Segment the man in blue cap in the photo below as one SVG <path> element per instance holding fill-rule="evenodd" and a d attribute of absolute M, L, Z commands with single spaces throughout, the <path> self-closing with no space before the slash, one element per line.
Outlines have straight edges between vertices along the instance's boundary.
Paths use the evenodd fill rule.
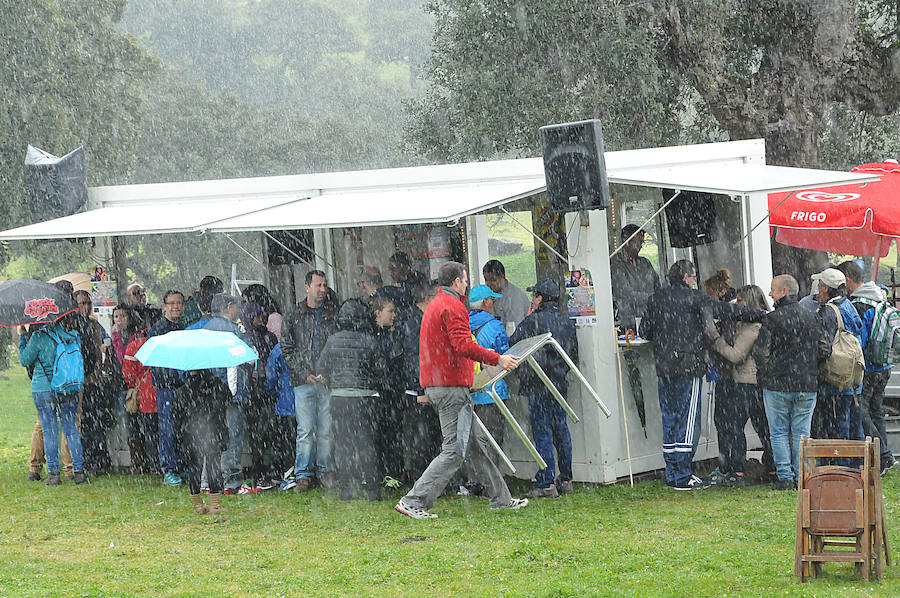
<path fill-rule="evenodd" d="M 471 331 L 479 345 L 501 354 L 505 353 L 509 347 L 509 339 L 505 327 L 495 313 L 495 300 L 503 296 L 486 285 L 478 285 L 471 289 L 468 298 L 470 308 L 469 317 Z M 485 390 L 472 395 L 475 412 L 498 444 L 502 447 L 505 423 L 504 417 Z M 510 395 L 505 381 L 501 380 L 493 385 L 494 390 L 503 401 Z"/>
<path fill-rule="evenodd" d="M 528 397 L 532 432 L 536 448 L 547 464 L 547 468 L 538 471 L 535 477 L 535 487 L 526 497 L 531 498 L 555 498 L 562 494 L 572 494 L 572 444 L 564 410 L 531 368 L 521 368 L 520 373 L 520 391 Z M 521 340 L 549 332 L 574 362 L 578 360 L 578 346 L 574 322 L 565 314 L 561 313 L 559 308 L 560 284 L 549 277 L 526 289 L 532 292 L 532 300 L 527 316 L 518 326 L 509 341 L 509 345 L 514 345 Z M 568 388 L 566 376 L 569 367 L 555 350 L 545 346 L 534 354 L 534 358 L 560 393 L 566 398 Z M 559 478 L 555 479 L 554 447 L 558 458 Z"/>

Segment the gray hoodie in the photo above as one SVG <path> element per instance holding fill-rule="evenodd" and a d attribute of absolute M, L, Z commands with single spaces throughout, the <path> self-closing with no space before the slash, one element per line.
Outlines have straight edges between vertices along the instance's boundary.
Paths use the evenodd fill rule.
<path fill-rule="evenodd" d="M 850 294 L 851 298 L 856 297 L 860 297 L 880 302 L 885 299 L 880 288 L 872 281 L 864 283 Z"/>

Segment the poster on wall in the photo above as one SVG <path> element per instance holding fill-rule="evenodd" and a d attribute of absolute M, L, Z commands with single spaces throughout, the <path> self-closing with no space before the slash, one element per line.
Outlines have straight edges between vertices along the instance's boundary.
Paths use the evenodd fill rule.
<path fill-rule="evenodd" d="M 578 269 L 565 272 L 565 281 L 567 305 L 569 317 L 575 320 L 575 324 L 581 326 L 592 326 L 597 324 L 595 301 L 595 295 L 592 277 L 590 271 L 586 269 Z"/>
<path fill-rule="evenodd" d="M 105 269 L 101 267 L 95 267 L 90 271 L 91 290 L 92 302 L 96 312 L 102 314 L 110 314 L 118 302 L 116 283 Z"/>
<path fill-rule="evenodd" d="M 429 271 L 430 279 L 433 280 L 437 278 L 437 274 L 442 264 L 450 261 L 451 251 L 450 230 L 447 226 L 432 226 L 428 232 L 428 251 Z"/>

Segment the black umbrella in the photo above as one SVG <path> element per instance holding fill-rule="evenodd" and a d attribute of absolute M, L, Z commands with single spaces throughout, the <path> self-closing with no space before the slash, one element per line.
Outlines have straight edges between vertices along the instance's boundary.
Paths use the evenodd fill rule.
<path fill-rule="evenodd" d="M 76 310 L 77 306 L 72 296 L 52 284 L 32 279 L 20 279 L 0 283 L 0 326 L 10 328 L 28 324 L 55 322 L 67 314 Z"/>

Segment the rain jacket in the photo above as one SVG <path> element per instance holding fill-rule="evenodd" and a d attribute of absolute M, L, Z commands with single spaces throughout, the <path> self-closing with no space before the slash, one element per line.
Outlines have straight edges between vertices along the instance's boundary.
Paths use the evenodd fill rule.
<path fill-rule="evenodd" d="M 384 358 L 385 370 L 385 375 L 382 386 L 386 390 L 402 393 L 406 390 L 406 385 L 403 332 L 398 325 L 391 328 L 376 327 L 375 336 L 380 346 Z"/>
<path fill-rule="evenodd" d="M 655 345 L 656 370 L 659 377 L 703 377 L 708 369 L 708 357 L 704 342 L 705 320 L 707 316 L 729 320 L 758 321 L 765 315 L 763 311 L 714 299 L 680 281 L 658 290 L 649 298 L 642 320 L 639 333 L 642 338 L 653 341 Z"/>
<path fill-rule="evenodd" d="M 138 411 L 142 413 L 157 413 L 157 407 L 156 388 L 153 384 L 152 376 L 150 372 L 151 368 L 143 366 L 134 356 L 148 339 L 141 333 L 134 334 L 126 347 L 122 367 L 125 382 L 128 388 L 136 388 L 140 385 L 138 396 Z"/>
<path fill-rule="evenodd" d="M 351 299 L 344 302 L 340 308 L 337 318 L 338 331 L 330 335 L 319 357 L 316 367 L 318 372 L 325 376 L 327 386 L 331 389 L 356 389 L 368 391 L 372 394 L 382 389 L 386 373 L 384 353 L 374 334 L 374 324 L 371 311 L 365 302 L 355 299 Z"/>
<path fill-rule="evenodd" d="M 176 388 L 183 383 L 183 378 L 179 370 L 156 367 L 151 368 L 154 386 L 157 388 L 170 389 Z M 182 330 L 183 328 L 179 322 L 170 322 L 167 318 L 163 317 L 151 326 L 147 332 L 147 338 L 162 335 L 172 331 Z"/>
<path fill-rule="evenodd" d="M 858 313 L 850 301 L 843 297 L 838 297 L 827 302 L 836 304 L 841 314 L 844 328 L 853 334 L 860 342 L 861 347 L 865 348 L 865 342 L 862 337 L 863 325 Z M 825 304 L 820 307 L 818 314 L 823 321 L 825 332 L 825 337 L 830 343 L 836 334 L 838 327 L 837 317 L 832 308 Z M 831 385 L 820 381 L 819 391 L 823 394 L 834 395 L 854 395 L 854 389 L 842 391 Z M 861 385 L 856 390 L 857 394 L 861 392 Z"/>
<path fill-rule="evenodd" d="M 282 355 L 289 368 L 292 386 L 299 386 L 308 384 L 307 377 L 312 374 L 318 374 L 315 370 L 315 360 L 318 356 L 312 355 L 315 318 L 313 310 L 304 299 L 302 303 L 291 308 L 284 317 L 282 325 L 282 333 L 280 343 L 282 347 Z M 328 338 L 336 329 L 333 309 L 328 301 L 319 309 L 323 310 L 320 324 L 321 346 L 324 347 Z"/>
<path fill-rule="evenodd" d="M 519 324 L 509 341 L 511 346 L 526 338 L 549 332 L 574 362 L 578 361 L 578 345 L 574 323 L 568 316 L 561 314 L 557 302 L 547 302 L 540 305 L 536 311 L 529 315 Z M 533 355 L 538 364 L 544 371 L 560 393 L 566 396 L 568 389 L 567 377 L 568 365 L 554 348 L 544 346 Z M 522 393 L 530 396 L 551 397 L 550 392 L 530 366 L 517 369 L 521 386 Z"/>
<path fill-rule="evenodd" d="M 754 356 L 758 369 L 758 384 L 765 389 L 782 392 L 817 392 L 818 363 L 830 357 L 831 343 L 825 339 L 825 331 L 821 318 L 814 312 L 799 303 L 797 295 L 788 295 L 775 302 L 775 309 L 765 316 L 759 338 L 755 346 Z"/>
<path fill-rule="evenodd" d="M 275 414 L 284 417 L 295 417 L 295 397 L 291 383 L 289 371 L 281 353 L 281 346 L 279 342 L 272 350 L 267 361 L 265 382 L 267 390 L 276 397 L 277 401 L 274 410 Z"/>
<path fill-rule="evenodd" d="M 619 322 L 629 327 L 633 325 L 635 318 L 642 315 L 646 307 L 649 297 L 660 288 L 659 278 L 651 263 L 647 258 L 639 256 L 633 261 L 620 252 L 610 259 L 611 288 Z"/>
<path fill-rule="evenodd" d="M 851 301 L 862 321 L 862 332 L 861 334 L 863 350 L 865 348 L 872 331 L 875 308 L 865 304 L 855 301 L 858 297 L 880 302 L 885 300 L 878 286 L 874 282 L 870 281 L 863 284 L 854 291 L 849 297 Z M 873 372 L 890 370 L 892 366 L 890 364 L 886 365 L 875 365 L 871 364 L 866 361 L 865 372 Z"/>
<path fill-rule="evenodd" d="M 469 313 L 470 328 L 480 346 L 496 351 L 499 355 L 505 353 L 509 348 L 509 338 L 503 324 L 495 315 L 483 310 L 474 310 Z M 493 385 L 494 390 L 503 401 L 509 398 L 508 384 L 503 379 Z M 493 404 L 493 400 L 485 390 L 472 395 L 473 403 L 478 404 Z"/>
<path fill-rule="evenodd" d="M 237 383 L 236 390 L 232 396 L 232 402 L 241 404 L 246 403 L 249 397 L 249 377 L 248 370 L 253 367 L 253 361 L 248 365 L 241 365 L 236 368 L 237 376 Z M 246 336 L 237 324 L 215 313 L 203 327 L 203 329 L 217 331 L 231 332 L 243 340 L 247 340 Z M 214 368 L 210 370 L 214 375 L 228 385 L 228 368 Z"/>
<path fill-rule="evenodd" d="M 226 384 L 209 370 L 200 370 L 189 375 L 184 383 L 176 392 L 172 410 L 175 421 L 185 444 L 191 446 L 201 454 L 217 453 L 227 449 L 229 435 L 226 420 L 226 407 L 231 401 L 231 394 Z"/>
<path fill-rule="evenodd" d="M 56 353 L 57 343 L 48 332 L 52 333 L 62 340 L 74 340 L 81 348 L 81 336 L 75 331 L 66 331 L 64 327 L 57 322 L 34 332 L 27 341 L 25 335 L 19 335 L 19 360 L 21 365 L 25 367 L 34 367 L 31 383 L 31 393 L 51 392 L 50 381 L 53 375 L 56 359 Z"/>
<path fill-rule="evenodd" d="M 461 295 L 451 288 L 441 287 L 435 297 L 429 304 L 423 316 L 420 334 L 419 354 L 420 358 L 420 383 L 423 388 L 442 386 L 462 386 L 470 389 L 474 378 L 474 361 L 497 366 L 500 356 L 495 352 L 481 347 L 472 340 L 467 309 L 463 303 Z"/>
<path fill-rule="evenodd" d="M 732 345 L 727 343 L 724 336 L 720 335 L 713 344 L 714 350 L 725 359 L 734 365 L 730 377 L 735 383 L 752 384 L 757 384 L 757 367 L 752 353 L 762 324 L 741 322 L 737 326 Z"/>

